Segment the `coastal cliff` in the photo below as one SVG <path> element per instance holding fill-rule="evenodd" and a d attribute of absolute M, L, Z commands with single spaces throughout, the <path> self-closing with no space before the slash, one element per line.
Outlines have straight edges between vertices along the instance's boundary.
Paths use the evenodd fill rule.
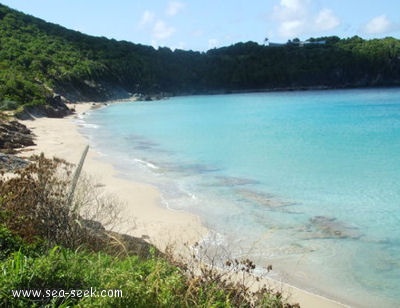
<path fill-rule="evenodd" d="M 146 46 L 129 42 L 85 35 L 22 13 L 0 4 L 0 61 L 1 65 L 0 82 L 0 110 L 9 110 L 24 106 L 30 107 L 49 104 L 54 96 L 59 95 L 71 102 L 86 101 L 106 101 L 112 99 L 127 98 L 136 93 L 144 94 L 167 93 L 171 95 L 210 93 L 222 93 L 277 90 L 393 86 L 400 86 L 400 41 L 392 38 L 365 40 L 357 36 L 343 39 L 334 36 L 310 40 L 325 43 L 297 45 L 290 43 L 273 46 L 260 45 L 254 42 L 239 43 L 229 46 L 203 52 L 176 50 Z"/>

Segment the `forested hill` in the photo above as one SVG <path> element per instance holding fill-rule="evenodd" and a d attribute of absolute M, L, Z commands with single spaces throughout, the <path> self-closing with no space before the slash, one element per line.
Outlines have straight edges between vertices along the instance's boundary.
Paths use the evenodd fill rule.
<path fill-rule="evenodd" d="M 178 50 L 172 51 L 168 48 L 155 49 L 149 46 L 85 35 L 16 11 L 0 4 L 0 109 L 11 108 L 21 104 L 43 104 L 55 93 L 59 93 L 71 100 L 104 100 L 127 96 L 131 93 L 153 93 L 166 92 L 172 94 L 184 94 L 295 88 L 324 87 L 332 88 L 339 87 L 389 86 L 400 85 L 400 41 L 393 38 L 366 40 L 356 37 L 341 39 L 334 37 L 314 39 L 302 45 L 298 40 L 279 46 L 264 46 L 253 42 L 241 43 L 205 52 L 198 52 Z"/>

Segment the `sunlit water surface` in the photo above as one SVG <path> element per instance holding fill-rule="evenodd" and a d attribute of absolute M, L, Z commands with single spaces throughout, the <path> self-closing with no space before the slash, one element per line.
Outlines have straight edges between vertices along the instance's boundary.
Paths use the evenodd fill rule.
<path fill-rule="evenodd" d="M 210 244 L 228 248 L 233 257 L 248 256 L 256 261 L 260 268 L 272 263 L 274 271 L 270 275 L 311 291 L 357 305 L 375 307 L 389 307 L 400 303 L 400 89 L 374 89 L 369 90 L 317 91 L 176 97 L 159 101 L 115 104 L 89 113 L 80 120 L 83 133 L 89 137 L 91 144 L 116 166 L 123 176 L 153 184 L 162 192 L 163 205 L 172 209 L 189 211 L 200 216 L 205 225 L 218 234 L 204 240 Z"/>

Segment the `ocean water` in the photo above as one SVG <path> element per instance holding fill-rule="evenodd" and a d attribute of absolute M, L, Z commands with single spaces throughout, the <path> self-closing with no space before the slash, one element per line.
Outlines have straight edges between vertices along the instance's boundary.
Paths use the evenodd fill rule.
<path fill-rule="evenodd" d="M 175 97 L 166 100 L 114 104 L 87 114 L 81 120 L 82 132 L 88 136 L 92 146 L 114 164 L 122 176 L 149 183 L 158 187 L 162 194 L 162 205 L 174 210 L 182 210 L 199 215 L 204 224 L 216 233 L 203 241 L 235 257 L 248 256 L 256 261 L 261 274 L 263 267 L 272 264 L 274 269 L 270 276 L 355 306 L 370 307 L 400 307 L 400 89 L 359 90 L 311 91 Z"/>

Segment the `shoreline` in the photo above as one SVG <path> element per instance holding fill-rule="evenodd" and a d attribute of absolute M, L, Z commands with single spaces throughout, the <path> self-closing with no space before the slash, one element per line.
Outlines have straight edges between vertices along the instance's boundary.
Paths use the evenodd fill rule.
<path fill-rule="evenodd" d="M 121 203 L 121 215 L 126 222 L 115 231 L 138 237 L 145 237 L 153 244 L 163 250 L 165 244 L 175 245 L 174 239 L 180 238 L 180 243 L 193 243 L 202 238 L 207 231 L 201 224 L 198 217 L 182 212 L 173 212 L 161 206 L 161 197 L 157 189 L 147 184 L 138 183 L 118 177 L 118 171 L 110 164 L 101 159 L 101 155 L 90 148 L 88 154 L 83 165 L 82 171 L 92 178 L 103 188 L 106 193 L 116 197 Z M 23 155 L 39 154 L 43 152 L 49 158 L 55 156 L 64 159 L 73 164 L 78 164 L 79 160 L 84 149 L 89 142 L 78 130 L 78 124 L 75 120 L 77 116 L 99 106 L 99 104 L 87 103 L 73 104 L 76 113 L 64 118 L 38 118 L 22 122 L 34 132 L 36 145 L 26 148 Z"/>
<path fill-rule="evenodd" d="M 326 91 L 358 90 L 367 90 L 390 89 L 396 89 L 400 88 L 400 85 L 396 84 L 388 85 L 370 85 L 366 86 L 358 85 L 350 86 L 352 85 L 345 85 L 331 86 L 327 85 L 305 86 L 280 87 L 264 88 L 240 89 L 220 89 L 212 90 L 180 92 L 172 92 L 148 93 L 143 95 L 151 98 L 162 99 L 167 99 L 171 97 L 193 96 L 212 95 L 246 94 L 253 93 L 270 93 L 291 92 Z M 122 99 L 115 100 L 115 102 L 126 101 L 131 101 L 131 98 L 127 97 Z M 143 99 L 139 99 L 139 101 L 146 101 Z"/>
<path fill-rule="evenodd" d="M 163 251 L 169 246 L 174 250 L 182 250 L 185 243 L 193 244 L 204 238 L 209 231 L 202 225 L 199 217 L 189 213 L 170 210 L 162 206 L 160 192 L 153 186 L 118 177 L 118 172 L 111 164 L 103 159 L 100 154 L 90 149 L 83 166 L 83 172 L 96 179 L 106 192 L 116 196 L 121 200 L 123 207 L 120 212 L 127 221 L 116 231 L 147 239 L 151 243 Z M 76 112 L 72 115 L 62 119 L 46 118 L 39 118 L 23 121 L 26 126 L 32 130 L 35 135 L 35 141 L 37 145 L 27 148 L 23 155 L 26 156 L 43 152 L 48 157 L 57 156 L 77 165 L 85 146 L 90 142 L 79 131 L 79 125 L 75 120 L 77 116 L 99 106 L 99 104 L 87 103 L 72 104 Z M 347 307 L 344 304 L 281 282 L 266 278 L 265 282 L 271 284 L 289 295 L 290 302 L 298 302 L 303 307 Z"/>

